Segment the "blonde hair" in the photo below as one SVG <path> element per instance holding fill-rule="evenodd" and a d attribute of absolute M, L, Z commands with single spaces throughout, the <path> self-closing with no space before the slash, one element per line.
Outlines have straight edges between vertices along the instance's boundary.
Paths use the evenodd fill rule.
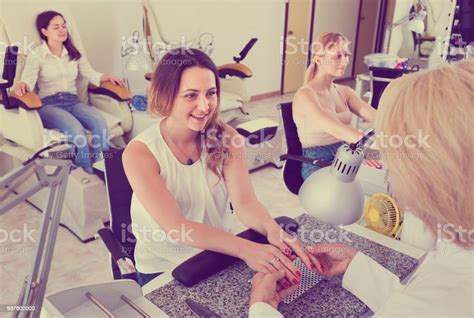
<path fill-rule="evenodd" d="M 386 89 L 381 99 L 375 125 L 379 138 L 381 133 L 388 137 L 397 136 L 401 140 L 412 135 L 426 136 L 426 143 L 420 143 L 414 147 L 406 142 L 391 142 L 379 143 L 379 148 L 390 173 L 391 187 L 400 205 L 407 208 L 423 220 L 428 227 L 436 235 L 445 224 L 454 225 L 454 229 L 460 226 L 468 231 L 474 228 L 473 214 L 474 164 L 473 160 L 474 136 L 472 130 L 474 126 L 473 106 L 474 96 L 474 65 L 471 61 L 455 64 L 447 64 L 439 68 L 423 71 L 394 80 Z M 459 245 L 472 248 L 473 244 L 459 237 L 459 232 L 454 241 Z"/>
<path fill-rule="evenodd" d="M 329 32 L 324 32 L 319 34 L 312 46 L 313 50 L 313 59 L 315 55 L 321 56 L 325 54 L 325 50 L 331 48 L 341 40 L 347 43 L 350 41 L 341 33 Z M 305 73 L 304 84 L 306 84 L 316 76 L 317 70 L 317 64 L 312 61 Z"/>

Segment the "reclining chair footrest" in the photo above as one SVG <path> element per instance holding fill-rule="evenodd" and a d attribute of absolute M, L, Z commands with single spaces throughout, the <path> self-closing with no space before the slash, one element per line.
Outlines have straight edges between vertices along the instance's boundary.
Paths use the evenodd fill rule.
<path fill-rule="evenodd" d="M 237 132 L 243 136 L 248 139 L 249 144 L 253 145 L 268 141 L 274 138 L 277 132 L 278 127 L 278 123 L 275 122 L 267 118 L 259 118 L 242 123 L 236 126 Z"/>

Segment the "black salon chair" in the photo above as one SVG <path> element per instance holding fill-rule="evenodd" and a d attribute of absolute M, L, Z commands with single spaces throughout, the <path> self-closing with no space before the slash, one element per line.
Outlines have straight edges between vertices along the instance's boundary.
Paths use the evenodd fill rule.
<path fill-rule="evenodd" d="M 111 254 L 112 271 L 114 279 L 120 279 L 125 278 L 137 281 L 137 277 L 135 269 L 134 251 L 136 243 L 136 239 L 131 230 L 131 221 L 130 208 L 133 191 L 129 183 L 123 168 L 122 159 L 123 149 L 114 149 L 104 152 L 105 169 L 104 173 L 107 190 L 110 219 L 110 227 L 101 229 L 97 232 Z"/>
<path fill-rule="evenodd" d="M 377 109 L 381 97 L 385 89 L 391 81 L 405 74 L 419 70 L 419 68 L 416 64 L 412 69 L 408 70 L 388 68 L 378 67 L 373 66 L 369 67 L 370 75 L 370 86 L 371 96 L 369 104 L 376 109 Z"/>
<path fill-rule="evenodd" d="M 294 123 L 292 109 L 292 102 L 287 102 L 276 105 L 280 110 L 285 133 L 287 148 L 287 154 L 280 156 L 280 160 L 286 160 L 283 171 L 283 176 L 284 182 L 289 191 L 297 195 L 304 181 L 301 175 L 302 163 L 304 162 L 323 167 L 331 165 L 331 162 L 327 162 L 304 157 L 302 156 L 303 152 L 302 146 L 298 136 L 296 124 Z"/>

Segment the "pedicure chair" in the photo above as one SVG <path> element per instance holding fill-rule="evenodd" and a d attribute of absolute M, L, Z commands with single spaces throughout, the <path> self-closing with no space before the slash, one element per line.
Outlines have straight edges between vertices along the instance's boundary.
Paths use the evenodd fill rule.
<path fill-rule="evenodd" d="M 45 10 L 44 4 L 23 0 L 19 0 L 2 7 L 0 11 L 0 43 L 8 45 L 8 53 L 3 46 L 0 55 L 0 69 L 3 79 L 0 106 L 0 176 L 12 170 L 30 157 L 38 150 L 48 145 L 65 139 L 64 135 L 56 131 L 45 129 L 36 108 L 41 107 L 41 101 L 34 91 L 29 92 L 21 97 L 14 94 L 15 84 L 20 80 L 26 56 L 32 50 L 41 43 L 35 24 L 36 15 Z M 98 176 L 89 174 L 78 168 L 71 171 L 60 222 L 79 238 L 83 242 L 93 239 L 97 232 L 109 218 L 107 205 L 105 184 Z M 83 78 L 78 81 L 78 95 L 81 101 L 96 107 L 106 120 L 109 135 L 116 136 L 111 140 L 115 147 L 122 147 L 126 144 L 123 136 L 132 126 L 132 116 L 127 102 L 130 97 L 128 90 L 109 83 L 103 83 L 98 87 L 88 85 L 88 80 Z M 52 4 L 46 8 L 60 12 L 67 19 L 68 30 L 74 41 L 75 46 L 85 55 L 84 49 L 73 16 L 66 5 Z M 30 198 L 29 202 L 40 210 L 44 211 L 47 198 L 42 191 Z M 14 191 L 19 192 L 27 188 L 33 177 L 18 181 Z M 94 65 L 95 69 L 101 72 L 100 65 Z"/>

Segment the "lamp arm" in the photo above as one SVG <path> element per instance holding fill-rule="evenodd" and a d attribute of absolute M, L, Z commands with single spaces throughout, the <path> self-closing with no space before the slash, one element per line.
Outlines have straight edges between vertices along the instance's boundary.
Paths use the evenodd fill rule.
<path fill-rule="evenodd" d="M 0 188 L 9 188 L 13 182 L 34 172 L 37 179 L 35 185 L 6 203 L 2 202 L 0 206 L 0 215 L 4 213 L 44 188 L 50 188 L 50 192 L 47 206 L 43 213 L 43 217 L 38 240 L 36 247 L 33 268 L 30 275 L 26 277 L 18 302 L 19 306 L 34 306 L 33 317 L 39 317 L 41 312 L 49 274 L 61 214 L 64 200 L 71 163 L 69 160 L 49 158 L 37 158 L 26 163 L 0 179 Z M 17 312 L 12 316 L 17 317 L 29 317 L 30 312 Z M 46 172 L 46 167 L 56 167 L 52 173 Z"/>
<path fill-rule="evenodd" d="M 392 30 L 401 25 L 411 20 L 417 16 L 419 14 L 416 12 L 411 12 L 410 14 L 397 21 L 390 25 L 390 30 Z"/>

